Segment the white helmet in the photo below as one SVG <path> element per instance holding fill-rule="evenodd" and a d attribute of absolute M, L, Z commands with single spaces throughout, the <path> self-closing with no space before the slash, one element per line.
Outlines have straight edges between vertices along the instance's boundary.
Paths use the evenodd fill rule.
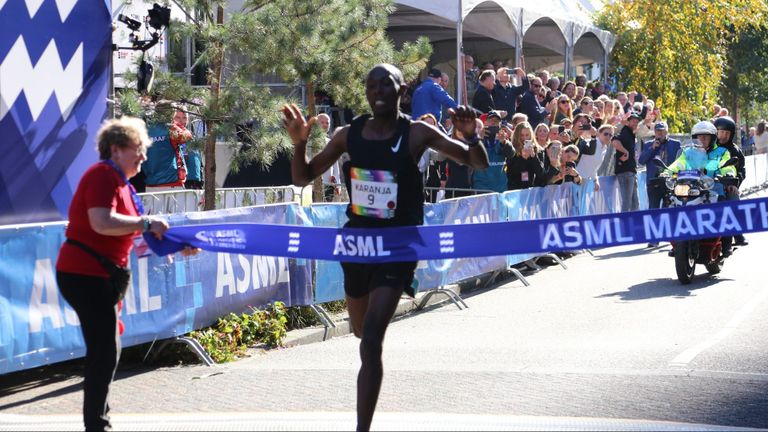
<path fill-rule="evenodd" d="M 709 121 L 700 121 L 694 125 L 691 131 L 691 136 L 695 139 L 699 135 L 713 135 L 716 139 L 717 133 L 717 129 L 713 123 Z"/>

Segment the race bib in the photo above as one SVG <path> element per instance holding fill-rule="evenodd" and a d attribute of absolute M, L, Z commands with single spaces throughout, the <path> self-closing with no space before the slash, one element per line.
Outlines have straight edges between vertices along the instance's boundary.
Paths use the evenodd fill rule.
<path fill-rule="evenodd" d="M 394 172 L 382 170 L 370 170 L 354 167 L 350 169 L 351 189 L 351 209 L 353 213 L 357 215 L 377 218 L 382 219 L 389 219 L 394 217 L 397 204 L 397 193 L 398 187 L 396 181 L 396 176 Z"/>

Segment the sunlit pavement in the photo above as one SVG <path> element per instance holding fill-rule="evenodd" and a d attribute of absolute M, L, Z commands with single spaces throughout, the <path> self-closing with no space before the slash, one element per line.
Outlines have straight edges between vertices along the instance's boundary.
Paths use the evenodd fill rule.
<path fill-rule="evenodd" d="M 758 430 L 751 429 L 683 423 L 614 419 L 485 415 L 465 415 L 430 413 L 376 413 L 374 421 L 373 430 L 410 431 L 463 431 L 493 431 L 497 430 L 520 431 L 555 431 L 578 430 L 610 431 L 619 430 L 644 431 L 709 431 Z M 205 431 L 233 430 L 274 431 L 292 430 L 299 431 L 354 430 L 354 413 L 302 412 L 277 413 L 151 414 L 120 414 L 113 417 L 114 430 Z M 77 415 L 41 415 L 37 416 L 0 414 L 0 431 L 65 430 L 82 430 L 81 416 Z"/>

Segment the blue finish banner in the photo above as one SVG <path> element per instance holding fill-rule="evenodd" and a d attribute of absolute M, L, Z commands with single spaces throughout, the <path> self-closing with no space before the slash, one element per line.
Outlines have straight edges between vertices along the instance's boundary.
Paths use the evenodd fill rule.
<path fill-rule="evenodd" d="M 495 256 L 599 248 L 627 244 L 712 237 L 718 235 L 732 235 L 737 233 L 768 230 L 768 197 L 737 202 L 726 202 L 688 207 L 659 209 L 622 213 L 535 220 L 459 225 L 421 226 L 378 229 L 327 228 L 253 224 L 214 224 L 172 227 L 161 242 L 144 235 L 151 248 L 160 255 L 176 252 L 188 244 L 210 251 L 356 262 L 386 262 Z M 556 200 L 547 205 L 563 205 Z"/>
<path fill-rule="evenodd" d="M 0 138 L 0 225 L 6 224 L 62 220 L 66 218 L 69 204 L 80 177 L 99 158 L 95 148 L 96 132 L 107 115 L 107 99 L 111 70 L 111 18 L 108 4 L 103 1 L 37 1 L 7 0 L 0 3 Z"/>
<path fill-rule="evenodd" d="M 133 253 L 130 258 L 132 281 L 125 298 L 121 318 L 127 327 L 121 341 L 127 346 L 181 335 L 212 324 L 219 318 L 231 312 L 238 313 L 276 301 L 284 301 L 287 306 L 312 304 L 311 273 L 306 261 L 282 257 L 203 252 L 193 257 L 170 256 L 162 257 L 153 255 L 139 258 Z M 76 315 L 59 293 L 56 281 L 55 266 L 60 246 L 64 240 L 64 223 L 0 229 L 0 365 L 0 374 L 84 356 L 84 345 Z M 288 223 L 295 218 L 295 205 L 277 205 L 213 212 L 175 215 L 172 222 L 197 223 L 202 221 L 263 220 L 275 223 Z"/>

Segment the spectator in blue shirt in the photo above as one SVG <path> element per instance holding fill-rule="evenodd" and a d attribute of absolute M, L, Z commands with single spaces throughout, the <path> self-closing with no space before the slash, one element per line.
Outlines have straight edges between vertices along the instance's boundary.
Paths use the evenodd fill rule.
<path fill-rule="evenodd" d="M 650 209 L 660 208 L 666 190 L 666 186 L 656 181 L 650 181 L 658 177 L 659 169 L 655 164 L 650 161 L 655 158 L 661 159 L 665 165 L 669 166 L 676 160 L 681 148 L 681 143 L 668 137 L 668 129 L 667 124 L 663 121 L 659 121 L 654 127 L 655 138 L 644 143 L 639 158 L 639 163 L 645 165 L 647 178 L 646 186 L 649 204 Z M 659 243 L 650 243 L 649 246 L 655 247 Z"/>
<path fill-rule="evenodd" d="M 537 77 L 530 80 L 530 89 L 524 93 L 522 100 L 517 108 L 517 112 L 520 113 L 527 114 L 529 122 L 534 129 L 539 123 L 544 122 L 551 111 L 555 109 L 556 99 L 553 99 L 554 103 L 550 102 L 546 107 L 541 105 L 539 101 L 536 97 L 542 87 L 542 82 L 540 78 Z"/>
<path fill-rule="evenodd" d="M 511 143 L 509 133 L 505 128 L 501 126 L 502 114 L 498 111 L 493 110 L 488 113 L 479 116 L 484 121 L 485 131 L 482 140 L 488 154 L 489 162 L 488 168 L 481 170 L 475 170 L 472 175 L 472 181 L 473 189 L 485 191 L 492 191 L 500 193 L 507 191 L 507 177 L 504 169 L 506 160 L 515 156 L 515 150 Z"/>
<path fill-rule="evenodd" d="M 428 76 L 415 90 L 412 97 L 412 118 L 417 119 L 425 114 L 433 114 L 440 124 L 441 122 L 443 106 L 456 109 L 458 105 L 455 101 L 440 84 L 442 76 L 442 72 L 434 67 L 429 71 Z"/>

